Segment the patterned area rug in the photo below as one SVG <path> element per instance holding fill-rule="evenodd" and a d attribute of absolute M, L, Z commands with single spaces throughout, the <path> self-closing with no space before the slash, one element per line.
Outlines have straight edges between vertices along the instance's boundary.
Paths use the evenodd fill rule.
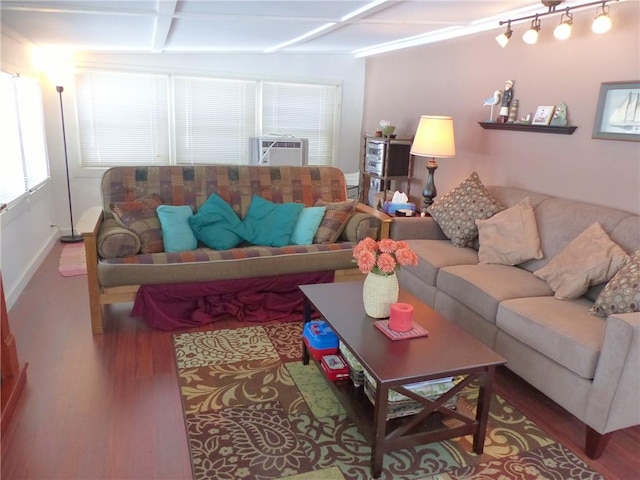
<path fill-rule="evenodd" d="M 301 362 L 301 323 L 288 323 L 178 334 L 173 337 L 194 476 L 198 479 L 234 480 L 238 479 L 341 480 L 370 478 L 370 448 L 327 386 L 325 379 L 314 364 L 303 366 Z M 483 455 L 472 454 L 472 436 L 385 453 L 382 479 L 406 480 L 505 479 L 602 479 L 601 475 L 591 469 L 574 454 L 552 439 L 498 395 L 492 401 L 487 438 Z M 478 389 L 468 388 L 461 394 L 457 409 L 472 411 Z"/>
<path fill-rule="evenodd" d="M 64 245 L 59 262 L 59 271 L 62 276 L 66 277 L 87 274 L 84 243 L 71 243 Z"/>

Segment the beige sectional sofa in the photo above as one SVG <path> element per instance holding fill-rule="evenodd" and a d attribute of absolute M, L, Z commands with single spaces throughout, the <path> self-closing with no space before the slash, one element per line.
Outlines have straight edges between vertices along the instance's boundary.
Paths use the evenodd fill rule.
<path fill-rule="evenodd" d="M 394 218 L 390 230 L 390 238 L 406 240 L 419 256 L 417 267 L 403 267 L 398 274 L 400 285 L 505 357 L 509 368 L 586 424 L 586 453 L 596 459 L 605 447 L 610 433 L 619 429 L 640 424 L 640 313 L 619 313 L 603 317 L 588 313 L 605 284 L 591 286 L 584 295 L 572 300 L 559 300 L 545 280 L 532 274 L 547 264 L 588 227 L 598 222 L 611 239 L 630 255 L 640 248 L 640 217 L 622 211 L 555 197 L 515 188 L 495 186 L 486 188 L 491 196 L 505 207 L 514 206 L 527 197 L 534 211 L 543 256 L 515 266 L 479 263 L 479 239 L 465 247 L 455 247 L 432 217 Z"/>
<path fill-rule="evenodd" d="M 359 272 L 352 260 L 352 249 L 356 242 L 368 236 L 376 238 L 388 235 L 390 217 L 354 201 L 355 211 L 347 214 L 342 208 L 348 203 L 344 174 L 339 168 L 325 167 L 207 165 L 191 166 L 115 167 L 105 172 L 101 182 L 102 206 L 90 209 L 84 213 L 77 227 L 85 240 L 92 333 L 103 333 L 103 305 L 133 301 L 140 285 L 156 285 L 233 280 L 315 272 L 346 271 Z M 229 249 L 210 248 L 200 242 L 197 248 L 170 252 L 164 251 L 157 218 L 139 218 L 141 212 L 158 209 L 147 203 L 144 210 L 134 210 L 131 204 L 156 201 L 164 205 L 179 206 L 188 205 L 196 214 L 214 192 L 234 210 L 230 215 L 244 220 L 255 195 L 275 203 L 300 203 L 311 207 L 320 202 L 328 208 L 336 206 L 331 221 L 325 224 L 326 214 L 318 231 L 323 233 L 323 238 L 315 237 L 312 244 L 274 246 L 243 243 Z M 120 222 L 115 221 L 114 206 L 121 208 Z M 132 222 L 123 226 L 122 221 L 128 214 Z"/>

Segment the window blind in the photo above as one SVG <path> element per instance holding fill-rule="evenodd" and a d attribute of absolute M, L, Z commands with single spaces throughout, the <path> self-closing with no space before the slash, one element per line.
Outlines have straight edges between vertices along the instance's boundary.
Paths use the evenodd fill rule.
<path fill-rule="evenodd" d="M 250 137 L 273 133 L 309 139 L 309 164 L 332 164 L 339 105 L 340 90 L 338 86 L 180 75 L 97 71 L 88 70 L 77 75 L 76 86 L 82 166 L 98 166 L 166 164 L 249 164 L 248 142 Z"/>
<path fill-rule="evenodd" d="M 99 71 L 80 72 L 76 77 L 76 88 L 81 155 L 82 166 L 150 165 L 169 164 L 170 154 L 168 92 L 168 79 L 166 75 L 143 74 Z"/>
<path fill-rule="evenodd" d="M 42 104 L 40 88 L 36 80 L 28 77 L 16 77 L 0 71 L 0 141 L 0 153 L 2 160 L 0 164 L 0 204 L 15 201 L 30 190 L 35 189 L 49 178 L 49 164 L 47 156 Z"/>
<path fill-rule="evenodd" d="M 27 77 L 20 77 L 16 79 L 17 85 L 18 110 L 25 169 L 24 173 L 26 188 L 30 190 L 36 188 L 48 179 L 50 175 L 43 114 L 43 108 L 40 87 L 35 79 Z"/>
<path fill-rule="evenodd" d="M 310 165 L 331 165 L 333 157 L 334 134 L 336 123 L 336 101 L 338 90 L 337 86 L 286 83 L 274 82 L 263 82 L 263 103 L 262 116 L 263 134 L 292 135 L 296 137 L 309 139 L 309 156 L 308 160 Z"/>
<path fill-rule="evenodd" d="M 243 80 L 177 77 L 174 82 L 176 163 L 181 164 L 244 164 L 248 163 L 248 138 L 256 134 L 256 96 L 257 82 Z"/>

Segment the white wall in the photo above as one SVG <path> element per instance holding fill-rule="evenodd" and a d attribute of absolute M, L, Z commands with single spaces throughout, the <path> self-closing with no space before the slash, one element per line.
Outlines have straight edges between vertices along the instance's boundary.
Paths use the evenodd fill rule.
<path fill-rule="evenodd" d="M 436 175 L 436 183 L 440 196 L 476 170 L 485 184 L 512 185 L 544 193 L 608 206 L 640 214 L 640 142 L 591 139 L 601 81 L 640 81 L 640 1 L 610 3 L 613 29 L 605 35 L 595 35 L 589 30 L 594 11 L 587 9 L 575 12 L 573 36 L 564 42 L 554 39 L 549 24 L 555 24 L 558 19 L 544 21 L 538 44 L 531 46 L 521 41 L 524 25 L 514 26 L 514 34 L 506 48 L 500 48 L 494 39 L 499 30 L 372 57 L 367 60 L 364 128 L 372 132 L 381 118 L 391 120 L 398 128 L 398 136 L 413 136 L 421 114 L 450 115 L 454 117 L 457 153 L 455 159 L 441 159 Z M 497 89 L 502 90 L 506 79 L 514 79 L 514 99 L 520 99 L 520 114 L 534 111 L 538 105 L 554 105 L 564 101 L 568 106 L 570 123 L 578 127 L 573 135 L 484 130 L 476 122 L 488 120 L 489 108 L 481 105 Z M 419 202 L 426 175 L 425 160 L 417 157 L 411 193 Z"/>
<path fill-rule="evenodd" d="M 56 240 L 59 232 L 50 226 L 56 217 L 53 209 L 54 183 L 47 183 L 46 185 L 0 214 L 0 266 L 8 309 L 12 306 Z M 30 45 L 26 42 L 3 32 L 1 38 L 2 48 L 1 69 L 8 72 L 37 77 L 37 73 L 32 71 L 30 63 Z"/>

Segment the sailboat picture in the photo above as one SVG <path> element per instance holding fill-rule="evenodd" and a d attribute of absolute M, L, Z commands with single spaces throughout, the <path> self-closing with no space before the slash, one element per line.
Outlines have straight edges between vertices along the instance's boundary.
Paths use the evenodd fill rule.
<path fill-rule="evenodd" d="M 606 82 L 601 84 L 600 93 L 592 138 L 620 140 L 640 141 L 640 82 Z"/>
<path fill-rule="evenodd" d="M 640 92 L 629 91 L 628 95 L 624 99 L 614 111 L 609 118 L 609 123 L 612 127 L 621 128 L 629 130 L 640 130 Z"/>

